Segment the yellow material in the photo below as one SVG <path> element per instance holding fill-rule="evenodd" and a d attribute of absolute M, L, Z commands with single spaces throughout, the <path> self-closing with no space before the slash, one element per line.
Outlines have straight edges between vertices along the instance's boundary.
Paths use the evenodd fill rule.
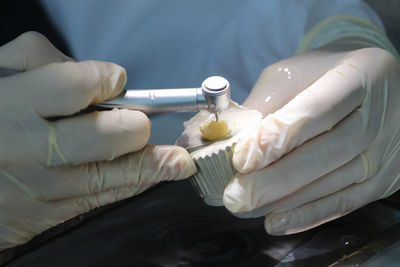
<path fill-rule="evenodd" d="M 212 122 L 206 122 L 201 124 L 200 127 L 200 131 L 204 140 L 216 140 L 224 137 L 228 135 L 229 131 L 228 125 L 226 121 L 218 121 L 220 122 L 214 121 L 210 121 Z"/>

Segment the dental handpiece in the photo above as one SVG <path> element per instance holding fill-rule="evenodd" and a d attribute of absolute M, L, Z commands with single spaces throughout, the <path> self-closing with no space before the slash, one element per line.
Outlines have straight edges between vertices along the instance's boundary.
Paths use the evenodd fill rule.
<path fill-rule="evenodd" d="M 221 112 L 228 108 L 231 99 L 230 94 L 230 86 L 228 81 L 224 78 L 220 76 L 211 76 L 204 80 L 200 88 L 163 89 L 135 90 L 125 90 L 115 98 L 96 105 L 105 108 L 122 108 L 138 110 L 142 111 L 147 114 L 161 113 L 184 112 L 206 110 L 217 115 L 218 112 Z"/>

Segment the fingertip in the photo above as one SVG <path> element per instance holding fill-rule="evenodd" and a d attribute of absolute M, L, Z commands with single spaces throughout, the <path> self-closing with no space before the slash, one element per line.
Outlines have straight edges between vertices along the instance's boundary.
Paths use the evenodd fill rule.
<path fill-rule="evenodd" d="M 169 176 L 168 180 L 179 180 L 187 178 L 191 176 L 197 172 L 197 168 L 188 151 L 181 147 L 177 146 L 167 145 L 169 146 L 162 146 L 171 151 L 164 154 L 166 157 L 170 157 L 169 162 L 171 163 L 170 168 L 176 170 L 176 171 L 169 172 Z M 167 155 L 171 153 L 171 156 Z"/>
<path fill-rule="evenodd" d="M 83 93 L 87 103 L 89 104 L 96 104 L 115 97 L 123 90 L 127 81 L 127 75 L 124 68 L 114 63 L 101 61 L 87 60 L 89 61 L 73 62 L 69 64 L 69 71 L 68 73 L 72 80 L 72 86 Z M 64 64 L 67 68 L 68 65 Z"/>
<path fill-rule="evenodd" d="M 265 216 L 264 224 L 264 228 L 268 234 L 278 236 L 288 234 L 286 233 L 288 225 L 290 223 L 287 218 L 288 217 L 281 214 L 275 213 L 271 213 Z"/>
<path fill-rule="evenodd" d="M 187 178 L 197 172 L 197 169 L 190 155 L 186 150 L 181 147 L 172 145 L 148 145 L 145 149 L 142 170 L 148 173 L 149 178 L 147 179 L 154 181 L 164 181 L 179 180 Z"/>
<path fill-rule="evenodd" d="M 241 185 L 240 181 L 237 177 L 233 177 L 228 183 L 225 188 L 223 195 L 223 203 L 226 208 L 230 211 L 234 213 L 243 212 L 251 210 L 251 207 L 249 207 L 249 202 L 246 198 L 246 192 L 245 188 Z"/>
<path fill-rule="evenodd" d="M 189 177 L 193 175 L 197 172 L 197 168 L 188 151 L 181 147 L 177 146 L 173 146 L 173 148 L 176 152 L 179 158 L 180 158 L 179 163 L 181 171 L 180 174 L 177 179 L 184 179 Z"/>
<path fill-rule="evenodd" d="M 105 99 L 110 99 L 114 98 L 119 95 L 124 88 L 126 84 L 127 80 L 127 75 L 126 70 L 122 67 L 116 64 L 112 63 L 108 63 L 111 70 L 110 73 L 110 84 L 111 90 L 110 95 Z"/>
<path fill-rule="evenodd" d="M 266 232 L 270 235 L 274 235 L 272 229 L 271 230 L 271 225 L 267 219 L 267 215 L 264 220 L 264 228 Z"/>
<path fill-rule="evenodd" d="M 270 235 L 278 235 L 280 234 L 276 234 L 273 229 L 269 220 L 267 219 L 268 215 L 265 217 L 264 224 L 264 228 L 266 232 Z"/>

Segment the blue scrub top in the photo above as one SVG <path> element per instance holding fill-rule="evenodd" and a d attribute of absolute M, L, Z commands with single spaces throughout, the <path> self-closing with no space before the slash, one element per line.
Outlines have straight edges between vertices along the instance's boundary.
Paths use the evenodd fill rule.
<path fill-rule="evenodd" d="M 225 0 L 112 0 L 41 0 L 50 16 L 66 40 L 76 60 L 100 60 L 114 62 L 126 68 L 128 75 L 127 89 L 198 87 L 207 76 L 218 75 L 224 76 L 230 81 L 233 100 L 240 103 L 244 101 L 260 73 L 269 64 L 291 56 L 306 33 L 321 21 L 331 16 L 342 14 L 355 15 L 383 27 L 376 14 L 362 0 Z M 194 113 L 164 114 L 151 117 L 152 125 L 151 143 L 173 144 L 183 130 L 182 123 L 190 118 Z"/>

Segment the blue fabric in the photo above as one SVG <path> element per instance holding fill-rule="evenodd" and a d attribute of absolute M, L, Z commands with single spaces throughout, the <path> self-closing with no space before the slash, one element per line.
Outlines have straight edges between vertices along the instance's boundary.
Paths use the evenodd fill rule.
<path fill-rule="evenodd" d="M 263 68 L 274 62 L 292 56 L 306 32 L 321 21 L 333 15 L 348 14 L 363 18 L 382 27 L 378 17 L 369 7 L 359 0 L 217 0 L 67 0 L 41 0 L 54 22 L 66 39 L 76 59 L 81 60 L 90 59 L 112 61 L 126 68 L 128 75 L 127 88 L 165 88 L 198 87 L 207 76 L 222 75 L 230 81 L 232 90 L 232 99 L 240 103 L 244 101 Z M 151 118 L 153 123 L 151 143 L 174 143 L 182 130 L 182 122 L 190 118 L 194 114 L 166 114 Z"/>

